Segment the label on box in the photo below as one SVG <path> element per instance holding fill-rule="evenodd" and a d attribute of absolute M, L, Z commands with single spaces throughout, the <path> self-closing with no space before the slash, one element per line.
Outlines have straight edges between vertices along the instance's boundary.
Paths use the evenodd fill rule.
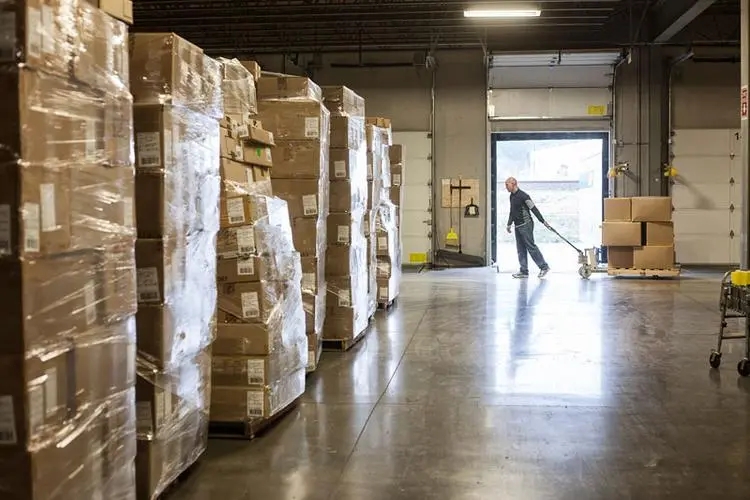
<path fill-rule="evenodd" d="M 312 350 L 311 350 L 309 351 L 308 352 L 308 356 L 307 371 L 310 371 L 315 370 L 316 366 L 316 352 Z"/>
<path fill-rule="evenodd" d="M 153 433 L 152 414 L 152 407 L 151 402 L 136 402 L 137 434 L 149 434 Z"/>
<path fill-rule="evenodd" d="M 377 264 L 377 271 L 379 276 L 382 277 L 390 277 L 391 266 L 389 263 L 379 262 Z"/>
<path fill-rule="evenodd" d="M 32 203 L 28 203 L 24 203 L 23 213 L 24 229 L 25 236 L 24 241 L 24 248 L 26 252 L 40 252 L 40 209 L 39 204 Z"/>
<path fill-rule="evenodd" d="M 84 287 L 85 315 L 87 325 L 91 325 L 95 322 L 97 318 L 96 303 L 96 292 L 95 283 L 93 280 L 86 283 Z"/>
<path fill-rule="evenodd" d="M 164 140 L 164 156 L 165 168 L 170 168 L 173 164 L 173 135 L 171 130 L 164 130 L 163 134 Z"/>
<path fill-rule="evenodd" d="M 240 144 L 236 144 L 234 148 L 234 152 L 233 156 L 236 160 L 240 161 L 244 161 L 244 151 L 241 145 Z"/>
<path fill-rule="evenodd" d="M 141 167 L 157 167 L 161 166 L 161 151 L 160 136 L 159 132 L 142 132 L 136 134 L 138 166 Z"/>
<path fill-rule="evenodd" d="M 260 307 L 258 293 L 256 292 L 247 292 L 241 294 L 241 298 L 242 312 L 243 318 L 260 318 Z"/>
<path fill-rule="evenodd" d="M 319 130 L 320 126 L 320 121 L 318 117 L 305 117 L 305 137 L 315 139 L 319 138 L 320 134 Z"/>
<path fill-rule="evenodd" d="M 55 45 L 58 37 L 55 21 L 55 15 L 52 7 L 48 5 L 42 5 L 41 8 L 42 36 L 42 49 L 45 54 L 53 54 L 57 51 Z"/>
<path fill-rule="evenodd" d="M 347 244 L 350 242 L 350 227 L 347 225 L 338 225 L 338 235 L 337 239 L 338 243 Z"/>
<path fill-rule="evenodd" d="M 388 248 L 388 238 L 383 236 L 379 236 L 381 237 L 378 237 L 378 250 L 387 250 Z"/>
<path fill-rule="evenodd" d="M 42 44 L 42 18 L 41 13 L 38 8 L 28 7 L 27 12 L 26 25 L 27 47 L 27 54 L 32 57 L 38 58 L 41 56 Z M 14 30 L 10 33 L 15 33 L 15 28 Z"/>
<path fill-rule="evenodd" d="M 378 296 L 379 294 L 379 299 L 382 300 L 387 301 L 389 298 L 389 292 L 387 287 L 379 287 Z"/>
<path fill-rule="evenodd" d="M 134 221 L 134 201 L 132 197 L 123 197 L 123 226 L 126 228 L 132 228 L 135 226 Z"/>
<path fill-rule="evenodd" d="M 10 205 L 0 205 L 0 255 L 8 255 L 12 252 L 11 245 L 11 214 Z"/>
<path fill-rule="evenodd" d="M 401 174 L 393 174 L 392 178 L 392 182 L 393 186 L 397 186 L 395 187 L 401 186 Z"/>
<path fill-rule="evenodd" d="M 317 194 L 312 194 L 310 195 L 303 195 L 302 197 L 303 207 L 303 211 L 305 216 L 313 215 L 317 215 L 318 213 L 317 198 Z"/>
<path fill-rule="evenodd" d="M 44 408 L 44 396 L 43 387 L 40 385 L 36 385 L 28 391 L 29 407 L 29 418 L 30 434 L 33 435 L 37 433 L 44 423 L 44 417 L 45 413 Z"/>
<path fill-rule="evenodd" d="M 243 198 L 231 198 L 227 200 L 227 212 L 230 224 L 239 224 L 245 222 L 245 216 L 244 203 Z"/>
<path fill-rule="evenodd" d="M 0 445 L 17 444 L 17 439 L 13 399 L 11 395 L 0 396 Z"/>
<path fill-rule="evenodd" d="M 351 307 L 352 302 L 351 299 L 351 290 L 347 289 L 343 289 L 338 291 L 338 307 Z"/>
<path fill-rule="evenodd" d="M 249 228 L 241 228 L 236 230 L 237 244 L 238 252 L 242 254 L 254 253 L 256 249 L 255 241 L 255 237 L 253 227 Z"/>
<path fill-rule="evenodd" d="M 302 278 L 302 288 L 307 291 L 311 291 L 316 289 L 316 273 L 303 273 Z"/>
<path fill-rule="evenodd" d="M 346 176 L 346 162 L 344 161 L 335 161 L 334 164 L 334 177 L 337 178 L 345 178 Z"/>
<path fill-rule="evenodd" d="M 147 268 L 137 268 L 137 283 L 138 303 L 161 302 L 159 283 L 158 269 L 155 267 L 151 267 Z"/>
<path fill-rule="evenodd" d="M 41 216 L 41 232 L 48 232 L 57 230 L 55 203 L 55 185 L 50 183 L 40 184 Z"/>
<path fill-rule="evenodd" d="M 238 258 L 237 267 L 237 274 L 240 276 L 249 276 L 255 274 L 254 258 Z"/>
<path fill-rule="evenodd" d="M 165 399 L 164 390 L 156 388 L 155 392 L 154 403 L 154 408 L 155 412 L 154 419 L 156 430 L 161 429 L 163 426 L 165 418 Z"/>
<path fill-rule="evenodd" d="M 236 126 L 235 131 L 236 136 L 241 139 L 246 138 L 249 136 L 249 129 L 247 124 L 240 124 Z"/>
<path fill-rule="evenodd" d="M 5 11 L 0 14 L 0 61 L 9 61 L 15 59 L 16 25 L 16 16 L 14 11 Z"/>
<path fill-rule="evenodd" d="M 46 379 L 44 388 L 45 392 L 45 414 L 47 418 L 53 417 L 56 411 L 58 404 L 58 389 L 57 368 L 51 368 L 46 371 Z"/>
<path fill-rule="evenodd" d="M 265 383 L 265 364 L 264 360 L 258 359 L 254 359 L 252 360 L 247 360 L 247 371 L 248 385 L 261 385 Z"/>
<path fill-rule="evenodd" d="M 257 391 L 247 391 L 246 398 L 247 416 L 253 418 L 260 418 L 264 416 L 264 393 Z"/>

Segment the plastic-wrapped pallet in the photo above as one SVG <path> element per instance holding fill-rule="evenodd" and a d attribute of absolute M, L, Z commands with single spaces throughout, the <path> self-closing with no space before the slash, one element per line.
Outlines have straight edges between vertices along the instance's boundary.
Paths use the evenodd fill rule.
<path fill-rule="evenodd" d="M 210 401 L 211 348 L 216 328 L 216 236 L 219 230 L 220 154 L 220 121 L 223 116 L 220 63 L 203 54 L 201 49 L 173 34 L 134 34 L 131 41 L 131 85 L 135 99 L 134 112 L 136 176 L 136 211 L 138 231 L 136 254 L 138 285 L 137 341 L 138 348 L 136 397 L 138 416 L 138 448 L 136 473 L 139 498 L 155 498 L 204 452 L 207 442 Z"/>
<path fill-rule="evenodd" d="M 128 79 L 127 26 L 85 2 L 60 0 L 44 7 L 46 22 L 26 31 L 26 22 L 39 16 L 39 6 L 29 2 L 0 1 L 0 13 L 7 19 L 22 21 L 6 25 L 0 71 L 5 119 L 0 127 L 0 286 L 3 341 L 0 350 L 0 498 L 11 500 L 62 498 L 135 498 L 135 316 L 136 305 L 132 103 Z"/>
<path fill-rule="evenodd" d="M 396 222 L 397 207 L 391 201 L 383 201 L 378 208 L 376 221 L 377 297 L 378 304 L 388 305 L 398 296 L 400 289 L 402 257 L 399 231 Z"/>

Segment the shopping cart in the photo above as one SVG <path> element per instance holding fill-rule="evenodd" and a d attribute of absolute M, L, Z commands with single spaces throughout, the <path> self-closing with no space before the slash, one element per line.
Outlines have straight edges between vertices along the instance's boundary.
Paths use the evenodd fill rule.
<path fill-rule="evenodd" d="M 588 280 L 593 273 L 600 273 L 607 272 L 607 270 L 599 265 L 599 252 L 597 248 L 589 248 L 582 250 L 577 247 L 550 225 L 545 226 L 562 240 L 575 250 L 578 254 L 578 262 L 580 266 L 578 270 L 578 273 L 583 279 Z"/>
<path fill-rule="evenodd" d="M 723 277 L 721 282 L 720 309 L 721 316 L 718 337 L 717 348 L 712 351 L 709 358 L 709 363 L 712 368 L 718 369 L 722 359 L 722 345 L 724 340 L 745 340 L 744 358 L 739 361 L 737 367 L 738 373 L 744 377 L 750 376 L 750 322 L 747 318 L 750 311 L 750 289 L 746 286 L 737 286 L 732 283 L 732 272 L 727 272 Z M 728 319 L 741 319 L 744 318 L 744 334 L 738 334 L 726 333 Z"/>

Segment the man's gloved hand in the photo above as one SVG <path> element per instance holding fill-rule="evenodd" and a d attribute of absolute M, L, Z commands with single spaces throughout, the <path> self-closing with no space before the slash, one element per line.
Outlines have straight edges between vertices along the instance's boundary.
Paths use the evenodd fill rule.
<path fill-rule="evenodd" d="M 511 226 L 507 226 L 506 229 L 507 233 L 509 233 L 510 235 L 511 231 Z"/>

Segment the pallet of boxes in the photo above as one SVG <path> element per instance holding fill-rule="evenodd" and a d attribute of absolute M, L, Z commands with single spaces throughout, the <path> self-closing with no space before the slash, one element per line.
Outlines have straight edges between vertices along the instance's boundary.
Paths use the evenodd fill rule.
<path fill-rule="evenodd" d="M 395 228 L 394 246 L 392 251 L 393 255 L 393 261 L 384 264 L 382 271 L 383 278 L 389 278 L 389 295 L 391 288 L 395 289 L 395 293 L 394 297 L 398 295 L 400 288 L 401 273 L 403 260 L 402 253 L 402 237 L 401 224 L 403 212 L 404 197 L 403 186 L 404 164 L 405 159 L 404 152 L 404 147 L 401 145 L 390 145 L 389 150 L 390 170 L 391 176 L 390 201 L 394 205 L 393 220 Z M 391 284 L 391 280 L 396 281 Z"/>
<path fill-rule="evenodd" d="M 672 202 L 670 197 L 634 197 L 632 198 L 613 198 L 605 199 L 604 210 L 604 222 L 602 228 L 602 244 L 607 247 L 608 259 L 608 274 L 612 276 L 671 277 L 679 276 L 680 268 L 675 264 L 674 233 L 672 218 Z"/>
<path fill-rule="evenodd" d="M 1 55 L 4 117 L 0 140 L 0 274 L 2 284 L 0 374 L 0 498 L 11 500 L 66 498 L 135 498 L 135 410 L 135 230 L 133 202 L 134 176 L 132 161 L 132 98 L 128 88 L 127 26 L 86 2 L 61 0 L 42 7 L 46 24 L 59 30 L 42 30 L 38 25 L 40 7 L 29 2 L 4 2 L 0 8 L 5 20 L 5 49 Z"/>
<path fill-rule="evenodd" d="M 159 496 L 203 454 L 207 443 L 210 397 L 211 346 L 215 335 L 216 319 L 216 237 L 219 227 L 219 121 L 222 117 L 221 68 L 218 62 L 206 56 L 201 49 L 173 34 L 133 34 L 130 45 L 131 77 L 135 139 L 136 184 L 135 199 L 138 235 L 136 257 L 138 294 L 137 333 L 137 383 L 136 387 L 138 438 L 137 470 L 138 498 L 151 499 Z"/>
<path fill-rule="evenodd" d="M 365 127 L 365 100 L 346 87 L 323 87 L 324 102 L 331 114 L 330 157 L 329 169 L 330 181 L 330 197 L 327 234 L 327 250 L 325 272 L 327 287 L 327 309 L 323 333 L 324 346 L 336 350 L 347 350 L 363 337 L 368 327 L 370 317 L 369 280 L 365 225 L 368 193 L 367 170 L 367 149 Z"/>
<path fill-rule="evenodd" d="M 301 287 L 302 274 L 300 257 L 294 248 L 289 213 L 286 202 L 272 196 L 270 173 L 273 168 L 274 135 L 263 129 L 263 123 L 257 120 L 255 76 L 237 61 L 222 59 L 225 118 L 222 123 L 221 172 L 221 227 L 217 241 L 218 326 L 217 337 L 212 350 L 212 390 L 210 436 L 250 439 L 286 414 L 304 392 L 308 352 Z"/>
<path fill-rule="evenodd" d="M 310 371 L 314 370 L 319 359 L 322 346 L 322 335 L 326 312 L 326 280 L 325 273 L 327 238 L 326 232 L 329 207 L 329 163 L 330 113 L 323 104 L 321 88 L 308 78 L 276 75 L 272 76 L 263 75 L 257 83 L 259 118 L 267 129 L 274 134 L 276 145 L 274 152 L 274 166 L 271 172 L 272 187 L 275 195 L 287 202 L 292 224 L 294 247 L 302 256 L 302 291 L 306 320 L 306 330 L 308 337 Z"/>
<path fill-rule="evenodd" d="M 392 133 L 390 120 L 383 118 L 367 118 L 368 169 L 371 173 L 370 193 L 373 210 L 373 221 L 370 257 L 374 259 L 373 264 L 375 280 L 373 293 L 377 307 L 387 309 L 392 306 L 399 293 L 401 274 L 401 269 L 398 263 L 400 256 L 400 237 L 397 225 L 397 208 L 391 200 L 391 173 L 390 148 L 392 144 Z"/>

